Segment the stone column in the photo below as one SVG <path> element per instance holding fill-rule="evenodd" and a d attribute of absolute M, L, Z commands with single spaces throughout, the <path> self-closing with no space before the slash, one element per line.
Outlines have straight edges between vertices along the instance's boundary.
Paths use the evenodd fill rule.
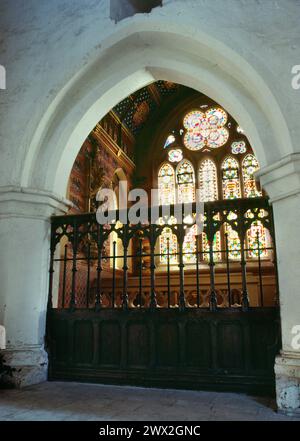
<path fill-rule="evenodd" d="M 16 369 L 13 375 L 13 381 L 16 386 L 23 386 L 43 381 L 47 378 L 47 354 L 44 349 L 45 324 L 47 300 L 50 234 L 50 216 L 54 214 L 63 214 L 68 204 L 48 192 L 10 187 L 1 187 L 0 192 L 0 282 L 0 325 L 5 326 L 6 340 L 6 349 L 3 351 L 6 363 Z"/>
<path fill-rule="evenodd" d="M 300 414 L 300 154 L 294 154 L 263 170 L 259 174 L 263 186 L 270 196 L 274 214 L 275 231 L 277 251 L 279 280 L 279 293 L 282 335 L 282 349 L 275 362 L 276 391 L 278 410 L 290 414 Z"/>

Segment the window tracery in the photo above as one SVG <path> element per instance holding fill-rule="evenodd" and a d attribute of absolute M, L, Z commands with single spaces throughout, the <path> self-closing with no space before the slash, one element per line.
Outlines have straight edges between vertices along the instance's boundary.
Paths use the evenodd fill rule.
<path fill-rule="evenodd" d="M 188 160 L 184 160 L 178 164 L 176 172 L 177 182 L 177 190 L 178 198 L 177 202 L 182 203 L 186 203 L 195 201 L 195 179 L 194 170 L 192 164 Z"/>
<path fill-rule="evenodd" d="M 241 196 L 240 178 L 239 173 L 239 166 L 237 160 L 232 157 L 233 156 L 229 156 L 222 162 L 222 177 L 223 199 L 233 199 L 240 198 Z"/>
<path fill-rule="evenodd" d="M 184 143 L 187 148 L 191 150 L 200 150 L 206 146 L 213 149 L 220 147 L 226 143 L 229 137 L 229 132 L 225 125 L 227 121 L 227 114 L 222 108 L 212 108 L 203 113 L 199 110 L 195 110 L 188 113 L 184 118 L 183 125 L 186 130 L 184 137 Z"/>
<path fill-rule="evenodd" d="M 159 205 L 170 205 L 175 203 L 175 175 L 173 167 L 169 163 L 164 163 L 160 168 L 158 175 Z"/>
<path fill-rule="evenodd" d="M 254 177 L 254 173 L 259 169 L 259 165 L 257 160 L 254 155 L 250 154 L 249 154 L 247 155 L 246 155 L 242 162 L 242 169 L 244 188 L 244 196 L 247 198 L 258 197 L 262 195 L 262 192 L 257 189 L 256 183 Z"/>
<path fill-rule="evenodd" d="M 242 129 L 228 121 L 228 115 L 222 108 L 203 105 L 200 110 L 194 110 L 186 114 L 183 121 L 184 130 L 180 129 L 178 133 L 183 134 L 183 146 L 179 145 L 168 150 L 167 157 L 169 163 L 164 163 L 159 171 L 159 202 L 163 205 L 194 202 L 196 197 L 196 188 L 200 189 L 197 195 L 201 202 L 215 201 L 219 199 L 237 199 L 243 197 L 248 198 L 262 196 L 262 192 L 257 189 L 254 177 L 255 171 L 259 169 L 259 163 L 253 154 L 249 153 L 245 155 L 249 149 L 242 137 L 244 133 Z M 214 259 L 221 260 L 221 250 L 224 250 L 226 238 L 228 242 L 228 257 L 232 260 L 239 260 L 241 256 L 241 246 L 239 236 L 230 223 L 225 222 L 221 230 L 215 234 L 213 243 Z M 247 252 L 248 258 L 258 257 L 253 233 L 259 230 L 261 250 L 267 247 L 267 235 L 265 227 L 259 222 L 253 224 L 246 235 L 246 246 L 253 249 Z M 188 228 L 183 244 L 184 260 L 185 264 L 196 262 L 196 229 Z M 177 252 L 177 237 L 166 227 L 164 235 L 161 241 L 161 252 L 166 253 L 168 243 L 170 254 Z M 196 173 L 192 162 L 184 157 L 184 148 L 195 151 L 193 155 L 201 154 L 206 150 L 211 153 L 199 163 Z M 209 245 L 206 234 L 202 233 L 200 242 L 204 261 L 209 261 Z M 231 154 L 222 157 L 213 155 L 211 150 L 224 146 Z M 229 137 L 229 130 L 238 131 L 240 138 L 225 146 Z M 169 135 L 163 148 L 175 142 L 175 135 Z M 265 251 L 260 251 L 261 257 L 266 257 Z M 178 263 L 174 256 L 170 259 L 174 263 Z M 172 163 L 178 163 L 175 172 Z M 161 261 L 167 262 L 164 257 Z"/>
<path fill-rule="evenodd" d="M 214 162 L 209 159 L 205 159 L 207 160 L 202 161 L 199 167 L 199 184 L 200 200 L 204 202 L 217 200 L 218 198 L 217 172 L 216 166 Z"/>

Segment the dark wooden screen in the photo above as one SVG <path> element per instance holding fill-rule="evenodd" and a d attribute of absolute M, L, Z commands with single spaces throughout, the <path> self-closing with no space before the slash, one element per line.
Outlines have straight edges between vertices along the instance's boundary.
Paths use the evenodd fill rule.
<path fill-rule="evenodd" d="M 159 267 L 160 252 L 156 245 L 165 225 L 151 224 L 130 225 L 117 223 L 111 225 L 99 225 L 94 214 L 53 217 L 52 222 L 50 274 L 47 331 L 47 338 L 50 362 L 50 379 L 65 379 L 174 387 L 269 391 L 273 388 L 274 381 L 273 364 L 280 345 L 280 331 L 277 304 L 278 291 L 274 231 L 271 208 L 265 198 L 236 201 L 219 201 L 205 204 L 205 217 L 204 230 L 208 239 L 209 249 L 205 250 L 197 243 L 193 265 L 185 264 L 182 247 L 184 236 L 184 225 L 176 224 L 170 226 L 178 241 L 177 265 L 171 267 L 169 257 L 164 268 Z M 258 238 L 256 259 L 250 259 L 245 239 L 247 230 L 258 219 L 269 231 L 268 259 L 261 259 Z M 241 245 L 239 261 L 230 261 L 227 240 L 223 241 L 221 250 L 213 250 L 214 235 L 222 229 L 225 221 L 238 233 Z M 117 253 L 116 240 L 109 240 L 113 231 L 122 243 L 122 256 Z"/>

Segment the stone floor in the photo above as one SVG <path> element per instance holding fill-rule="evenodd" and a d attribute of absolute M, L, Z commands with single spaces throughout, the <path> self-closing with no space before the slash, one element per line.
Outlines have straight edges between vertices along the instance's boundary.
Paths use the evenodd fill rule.
<path fill-rule="evenodd" d="M 274 399 L 249 396 L 245 394 L 195 391 L 151 389 L 123 386 L 113 386 L 64 382 L 46 382 L 41 384 L 25 388 L 21 390 L 0 390 L 0 420 L 31 420 L 91 420 L 168 421 L 196 420 L 200 421 L 213 420 L 296 420 L 298 419 L 279 414 L 274 411 L 275 406 Z"/>

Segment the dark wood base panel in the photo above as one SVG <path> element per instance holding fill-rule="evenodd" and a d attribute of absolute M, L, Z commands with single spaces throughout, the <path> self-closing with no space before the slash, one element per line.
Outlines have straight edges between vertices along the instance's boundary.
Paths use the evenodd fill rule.
<path fill-rule="evenodd" d="M 48 312 L 47 340 L 49 355 L 49 379 L 118 384 L 136 385 L 149 387 L 182 388 L 198 390 L 215 390 L 238 391 L 260 394 L 270 394 L 274 392 L 274 359 L 280 348 L 280 331 L 278 310 L 274 308 L 251 308 L 246 312 L 234 308 L 212 311 L 190 308 L 183 311 L 175 309 L 155 309 L 116 310 L 103 309 L 98 312 L 87 310 L 77 310 L 73 312 L 54 309 Z"/>

